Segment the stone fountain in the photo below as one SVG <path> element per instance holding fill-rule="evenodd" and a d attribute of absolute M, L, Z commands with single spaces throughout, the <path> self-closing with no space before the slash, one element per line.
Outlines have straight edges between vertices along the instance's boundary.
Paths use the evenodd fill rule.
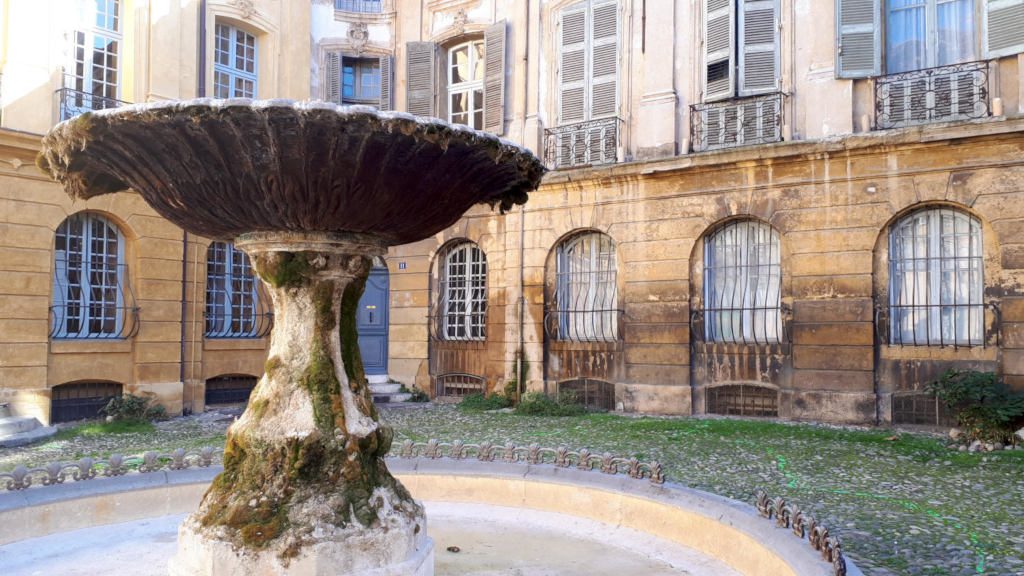
<path fill-rule="evenodd" d="M 255 576 L 285 574 L 404 576 L 433 574 L 433 549 L 422 508 L 389 472 L 383 460 L 393 439 L 390 428 L 380 424 L 367 387 L 357 343 L 355 312 L 373 257 L 384 254 L 387 247 L 428 238 L 454 223 L 474 204 L 487 203 L 504 211 L 521 202 L 538 186 L 544 170 L 539 160 L 526 150 L 485 133 L 407 115 L 314 102 L 227 100 L 197 100 L 140 105 L 86 114 L 56 126 L 44 139 L 39 164 L 75 199 L 133 189 L 159 213 L 192 234 L 232 241 L 248 254 L 272 297 L 275 321 L 265 373 L 252 394 L 246 413 L 229 429 L 222 474 L 212 483 L 199 508 L 179 529 L 178 555 L 171 561 L 171 574 Z"/>

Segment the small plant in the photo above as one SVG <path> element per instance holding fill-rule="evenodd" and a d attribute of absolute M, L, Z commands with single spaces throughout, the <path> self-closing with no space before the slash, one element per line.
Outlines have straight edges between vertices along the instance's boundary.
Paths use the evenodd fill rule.
<path fill-rule="evenodd" d="M 586 407 L 579 403 L 575 393 L 568 391 L 563 391 L 553 398 L 541 392 L 528 392 L 522 396 L 520 402 L 516 407 L 516 414 L 539 416 L 578 416 L 587 413 Z"/>
<path fill-rule="evenodd" d="M 509 400 L 511 404 L 515 404 L 518 390 L 518 382 L 515 380 L 509 380 L 505 385 L 503 389 L 503 393 L 505 397 Z"/>
<path fill-rule="evenodd" d="M 415 386 L 411 388 L 407 387 L 404 383 L 401 386 L 401 392 L 410 394 L 409 402 L 420 403 L 429 402 L 430 398 L 423 390 Z"/>
<path fill-rule="evenodd" d="M 161 405 L 155 402 L 151 396 L 141 396 L 130 394 L 122 394 L 111 399 L 104 407 L 100 409 L 100 413 L 105 415 L 112 421 L 148 421 L 166 418 L 166 409 Z"/>
<path fill-rule="evenodd" d="M 485 395 L 482 393 L 476 393 L 465 396 L 459 404 L 458 409 L 466 411 L 481 411 L 496 410 L 510 407 L 512 403 L 510 399 L 498 394 Z"/>
<path fill-rule="evenodd" d="M 948 370 L 939 380 L 928 385 L 928 390 L 956 414 L 958 423 L 968 440 L 979 440 L 985 442 L 1002 442 L 1011 439 L 1014 423 L 1024 415 L 1024 395 L 1016 394 L 1000 381 L 995 373 L 987 372 Z"/>

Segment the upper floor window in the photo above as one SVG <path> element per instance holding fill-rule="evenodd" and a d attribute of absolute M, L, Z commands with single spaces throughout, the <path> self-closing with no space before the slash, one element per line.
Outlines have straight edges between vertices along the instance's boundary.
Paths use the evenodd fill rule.
<path fill-rule="evenodd" d="M 486 335 L 487 291 L 487 263 L 485 253 L 473 242 L 462 242 L 445 251 L 440 262 L 439 279 L 439 290 L 441 317 L 440 335 L 442 340 L 484 340 Z"/>
<path fill-rule="evenodd" d="M 377 106 L 381 99 L 381 64 L 379 58 L 357 58 L 343 57 L 342 72 L 342 102 L 346 104 L 366 104 Z"/>
<path fill-rule="evenodd" d="M 257 48 L 255 36 L 241 29 L 224 24 L 218 23 L 215 28 L 214 81 L 214 98 L 255 98 L 257 94 Z"/>
<path fill-rule="evenodd" d="M 890 74 L 970 61 L 976 59 L 975 18 L 974 0 L 886 0 L 886 72 Z"/>
<path fill-rule="evenodd" d="M 484 41 L 478 40 L 458 45 L 449 50 L 447 63 L 448 73 L 447 83 L 448 87 L 448 120 L 454 123 L 467 125 L 475 129 L 483 129 L 484 87 Z"/>
<path fill-rule="evenodd" d="M 259 302 L 258 286 L 252 270 L 248 256 L 230 243 L 222 242 L 214 242 L 208 247 L 207 256 L 206 310 L 205 316 L 206 324 L 206 338 L 250 338 L 262 335 L 260 330 L 262 317 L 258 314 Z"/>
<path fill-rule="evenodd" d="M 969 346 L 983 344 L 985 318 L 982 233 L 980 221 L 969 214 L 950 208 L 930 208 L 915 212 L 901 219 L 889 230 L 889 273 L 890 343 L 901 345 L 946 345 Z"/>
<path fill-rule="evenodd" d="M 704 275 L 703 279 L 704 319 L 704 339 L 710 342 L 777 343 L 783 339 L 781 295 L 781 259 L 779 233 L 767 223 L 751 220 L 729 222 L 707 237 L 704 243 Z"/>
<path fill-rule="evenodd" d="M 126 321 L 125 313 L 133 310 L 130 294 L 126 289 L 125 241 L 119 228 L 103 216 L 92 213 L 78 213 L 67 218 L 57 229 L 55 237 L 55 252 L 54 281 L 51 311 L 51 336 L 55 338 L 120 338 L 126 335 L 125 326 L 132 324 Z"/>
<path fill-rule="evenodd" d="M 119 75 L 122 37 L 119 0 L 90 0 L 83 3 L 82 27 L 72 33 L 73 38 L 70 71 L 65 79 L 64 86 L 71 93 L 65 94 L 61 106 L 61 120 L 67 119 L 87 111 L 119 106 Z"/>
<path fill-rule="evenodd" d="M 703 0 L 704 16 L 704 33 L 703 102 L 721 99 L 775 92 L 780 89 L 780 41 L 779 0 Z"/>
<path fill-rule="evenodd" d="M 342 11 L 368 13 L 378 13 L 382 12 L 382 0 L 335 0 L 335 9 Z"/>
<path fill-rule="evenodd" d="M 587 0 L 565 8 L 560 12 L 558 40 L 559 51 L 558 106 L 558 121 L 560 125 L 616 116 L 618 105 L 618 66 L 619 38 L 618 5 L 615 0 Z"/>
<path fill-rule="evenodd" d="M 613 240 L 605 234 L 597 232 L 585 232 L 561 241 L 556 250 L 556 269 L 554 306 L 552 311 L 557 319 L 557 339 L 575 341 L 596 341 L 613 342 L 618 339 L 618 307 L 616 250 Z"/>

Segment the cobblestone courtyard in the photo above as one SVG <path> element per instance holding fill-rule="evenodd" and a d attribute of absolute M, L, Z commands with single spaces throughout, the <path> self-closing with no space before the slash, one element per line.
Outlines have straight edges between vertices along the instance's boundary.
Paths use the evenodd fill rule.
<path fill-rule="evenodd" d="M 554 447 L 562 445 L 662 461 L 670 481 L 750 502 L 757 487 L 788 499 L 817 516 L 840 535 L 847 553 L 869 574 L 973 574 L 1024 575 L 1024 450 L 972 455 L 948 450 L 939 438 L 880 430 L 854 430 L 748 420 L 635 417 L 601 414 L 567 418 L 532 417 L 501 413 L 466 413 L 453 406 L 383 408 L 382 417 L 396 428 L 396 445 L 405 439 L 530 444 Z M 0 470 L 87 455 L 105 455 L 115 451 L 127 454 L 182 446 L 223 445 L 223 430 L 232 417 L 209 415 L 165 421 L 149 432 L 91 436 L 67 431 L 57 440 L 27 448 L 0 450 Z"/>

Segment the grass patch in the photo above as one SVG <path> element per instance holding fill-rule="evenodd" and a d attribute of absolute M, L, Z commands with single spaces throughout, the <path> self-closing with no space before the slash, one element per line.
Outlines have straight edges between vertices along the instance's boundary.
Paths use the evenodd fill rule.
<path fill-rule="evenodd" d="M 466 395 L 458 405 L 458 408 L 463 411 L 479 412 L 502 409 L 512 406 L 511 400 L 503 396 L 495 394 L 487 396 L 481 393 Z"/>
<path fill-rule="evenodd" d="M 560 394 L 554 398 L 539 392 L 527 392 L 522 398 L 520 402 L 516 407 L 516 413 L 521 415 L 562 417 L 579 416 L 586 414 L 587 410 L 584 406 L 576 402 L 574 394 Z"/>
<path fill-rule="evenodd" d="M 149 434 L 155 432 L 155 427 L 151 422 L 145 421 L 121 420 L 122 421 L 88 423 L 59 431 L 52 440 L 70 440 L 76 438 L 93 438 L 111 434 Z"/>

